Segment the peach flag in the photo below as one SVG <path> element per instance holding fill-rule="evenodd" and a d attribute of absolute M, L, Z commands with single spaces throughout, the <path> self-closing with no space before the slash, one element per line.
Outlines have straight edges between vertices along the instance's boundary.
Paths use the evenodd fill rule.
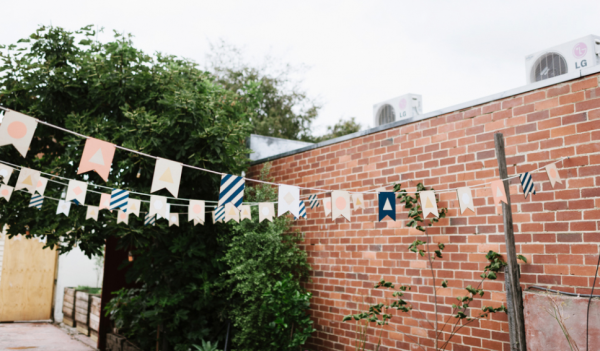
<path fill-rule="evenodd" d="M 77 174 L 83 173 L 94 170 L 107 182 L 111 167 L 111 166 L 115 151 L 115 145 L 104 141 L 93 138 L 88 138 L 85 145 Z"/>
<path fill-rule="evenodd" d="M 497 211 L 497 214 L 500 214 L 500 211 L 498 207 L 501 201 L 507 204 L 508 204 L 507 198 L 503 181 L 501 180 L 496 180 L 491 182 L 490 186 L 491 188 L 495 206 Z"/>

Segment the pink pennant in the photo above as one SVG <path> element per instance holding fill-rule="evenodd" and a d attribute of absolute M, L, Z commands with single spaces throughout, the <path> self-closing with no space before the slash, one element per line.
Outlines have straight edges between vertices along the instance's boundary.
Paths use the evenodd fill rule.
<path fill-rule="evenodd" d="M 115 151 L 115 145 L 104 141 L 92 138 L 88 138 L 85 145 L 77 174 L 83 173 L 94 170 L 107 182 L 111 167 L 111 166 Z"/>
<path fill-rule="evenodd" d="M 105 209 L 109 210 L 110 208 L 110 202 L 111 194 L 101 194 L 101 197 L 99 206 L 99 210 Z"/>

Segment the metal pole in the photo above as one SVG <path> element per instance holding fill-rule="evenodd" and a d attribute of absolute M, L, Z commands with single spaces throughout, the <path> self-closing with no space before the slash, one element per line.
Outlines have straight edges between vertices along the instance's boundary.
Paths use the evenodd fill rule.
<path fill-rule="evenodd" d="M 507 297 L 507 304 L 509 319 L 510 351 L 526 351 L 526 340 L 523 305 L 523 299 L 519 276 L 519 268 L 517 260 L 514 234 L 509 186 L 509 180 L 504 180 L 504 185 L 508 204 L 502 203 L 503 215 L 503 220 L 505 236 L 507 263 L 505 278 L 506 282 L 505 286 Z M 505 179 L 508 177 L 505 153 L 503 133 L 495 133 L 494 138 L 500 178 Z"/>

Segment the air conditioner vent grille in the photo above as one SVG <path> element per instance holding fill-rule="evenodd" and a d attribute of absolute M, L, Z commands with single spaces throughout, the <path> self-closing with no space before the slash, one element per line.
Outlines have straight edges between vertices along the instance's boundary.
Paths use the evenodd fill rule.
<path fill-rule="evenodd" d="M 388 104 L 385 104 L 380 108 L 378 116 L 378 125 L 381 125 L 389 123 L 394 122 L 395 118 L 395 114 L 394 110 L 392 106 Z"/>
<path fill-rule="evenodd" d="M 545 54 L 538 58 L 535 65 L 532 74 L 533 81 L 535 82 L 547 79 L 564 74 L 568 73 L 567 63 L 564 57 L 559 54 L 554 52 L 550 52 Z"/>

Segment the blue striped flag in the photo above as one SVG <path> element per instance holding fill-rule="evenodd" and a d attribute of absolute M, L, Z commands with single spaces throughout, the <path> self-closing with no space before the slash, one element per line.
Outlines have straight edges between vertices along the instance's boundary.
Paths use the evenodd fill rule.
<path fill-rule="evenodd" d="M 299 216 L 306 219 L 307 217 L 306 208 L 305 204 L 303 200 L 302 199 L 299 203 L 300 210 L 299 211 Z M 294 219 L 297 220 L 298 218 L 297 219 L 294 215 Z"/>
<path fill-rule="evenodd" d="M 147 213 L 144 218 L 144 226 L 146 226 L 150 225 L 154 226 L 156 220 L 156 216 L 154 213 L 151 217 L 149 213 Z"/>
<path fill-rule="evenodd" d="M 110 210 L 119 209 L 119 208 L 124 212 L 126 212 L 128 203 L 129 196 L 129 192 L 124 190 L 117 189 L 113 189 L 111 193 L 110 202 Z"/>
<path fill-rule="evenodd" d="M 42 195 L 36 194 L 32 196 L 28 207 L 34 207 L 38 209 L 39 210 L 41 210 L 43 202 L 44 199 Z"/>
<path fill-rule="evenodd" d="M 218 206 L 215 210 L 215 215 L 214 213 L 215 218 L 215 222 L 224 220 L 225 216 L 225 207 L 223 206 Z"/>
<path fill-rule="evenodd" d="M 536 194 L 534 183 L 531 176 L 528 172 L 523 173 L 525 174 L 520 174 L 519 177 L 522 185 L 525 198 L 531 193 Z"/>
<path fill-rule="evenodd" d="M 218 205 L 219 206 L 223 206 L 227 203 L 232 203 L 235 207 L 239 208 L 243 201 L 244 191 L 245 187 L 245 183 L 244 178 L 227 174 L 222 176 Z"/>
<path fill-rule="evenodd" d="M 312 195 L 310 195 L 309 198 L 310 204 L 310 208 L 313 209 L 320 206 L 320 203 L 318 199 L 316 194 Z"/>

